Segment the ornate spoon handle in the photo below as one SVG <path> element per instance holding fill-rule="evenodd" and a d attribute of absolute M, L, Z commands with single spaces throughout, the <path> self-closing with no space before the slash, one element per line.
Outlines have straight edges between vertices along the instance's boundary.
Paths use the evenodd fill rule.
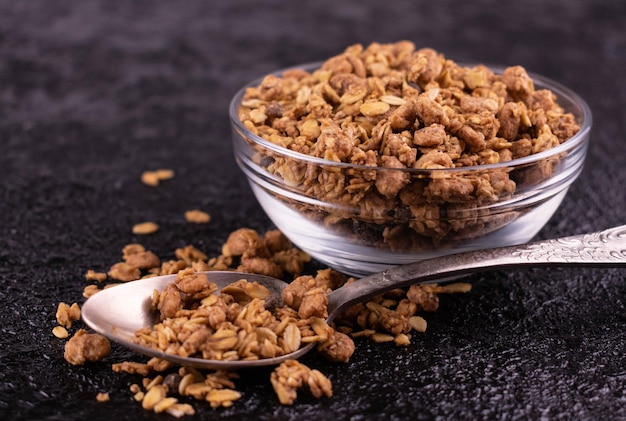
<path fill-rule="evenodd" d="M 525 267 L 552 267 L 563 266 L 586 267 L 626 267 L 626 224 L 598 232 L 529 243 L 520 245 L 473 251 L 424 260 L 406 265 L 393 267 L 383 272 L 366 277 L 332 292 L 329 297 L 329 320 L 343 309 L 354 303 L 379 294 L 385 291 L 414 284 L 449 279 L 462 275 L 487 270 L 520 268 Z"/>

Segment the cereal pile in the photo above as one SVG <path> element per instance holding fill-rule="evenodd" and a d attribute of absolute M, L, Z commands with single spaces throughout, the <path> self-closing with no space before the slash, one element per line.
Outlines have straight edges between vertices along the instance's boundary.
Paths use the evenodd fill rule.
<path fill-rule="evenodd" d="M 325 322 L 326 310 L 326 291 L 304 291 L 297 299 L 303 303 L 299 309 L 288 306 L 276 306 L 268 289 L 255 281 L 251 282 L 243 278 L 223 288 L 217 293 L 218 286 L 210 280 L 210 273 L 197 272 L 190 268 L 179 271 L 176 280 L 161 291 L 155 291 L 152 304 L 159 314 L 161 322 L 136 332 L 136 343 L 178 356 L 230 361 L 272 358 L 295 352 L 305 343 L 319 342 L 325 349 L 336 348 L 338 342 L 352 342 L 344 335 L 335 331 Z M 354 349 L 354 345 L 344 348 L 341 360 L 348 360 Z"/>
<path fill-rule="evenodd" d="M 524 68 L 512 65 L 498 74 L 484 66 L 463 67 L 430 48 L 416 49 L 414 43 L 402 41 L 390 44 L 355 45 L 327 60 L 317 70 L 296 69 L 265 77 L 259 85 L 247 88 L 238 110 L 240 120 L 250 132 L 286 149 L 332 162 L 353 164 L 361 167 L 314 165 L 261 147 L 248 137 L 248 142 L 256 149 L 258 165 L 307 197 L 328 203 L 327 208 L 286 201 L 327 228 L 361 237 L 362 241 L 383 248 L 405 251 L 423 250 L 482 235 L 507 223 L 518 215 L 514 212 L 490 213 L 485 206 L 510 198 L 514 194 L 551 176 L 559 158 L 543 160 L 518 172 L 504 167 L 469 172 L 475 166 L 503 163 L 551 149 L 575 135 L 580 130 L 574 116 L 561 108 L 554 93 L 545 89 L 537 89 Z"/>

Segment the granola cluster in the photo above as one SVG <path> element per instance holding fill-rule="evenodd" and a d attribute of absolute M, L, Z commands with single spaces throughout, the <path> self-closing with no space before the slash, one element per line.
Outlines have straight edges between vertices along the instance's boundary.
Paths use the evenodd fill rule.
<path fill-rule="evenodd" d="M 101 360 L 110 354 L 111 346 L 109 340 L 101 334 L 93 333 L 89 333 L 84 329 L 79 329 L 71 339 L 65 344 L 64 357 L 67 361 L 74 365 L 82 365 L 86 362 L 93 362 Z"/>
<path fill-rule="evenodd" d="M 281 404 L 286 405 L 292 405 L 297 397 L 297 390 L 306 386 L 315 398 L 320 398 L 324 396 L 328 397 L 332 397 L 332 385 L 328 378 L 323 375 L 319 370 L 311 369 L 305 365 L 295 360 L 287 360 L 275 369 L 270 376 L 270 380 Z"/>
<path fill-rule="evenodd" d="M 517 216 L 515 212 L 491 213 L 484 206 L 508 199 L 515 193 L 551 176 L 559 158 L 543 160 L 522 170 L 474 168 L 481 165 L 503 163 L 553 148 L 576 134 L 580 128 L 572 114 L 564 112 L 552 91 L 535 88 L 533 81 L 522 66 L 511 66 L 498 74 L 483 65 L 463 67 L 430 48 L 417 49 L 412 42 L 403 41 L 391 44 L 353 45 L 340 54 L 327 60 L 317 70 L 292 69 L 278 75 L 267 75 L 259 85 L 247 88 L 238 110 L 240 120 L 250 132 L 288 150 L 329 161 L 329 165 L 313 164 L 271 151 L 247 141 L 257 150 L 256 163 L 306 196 L 329 204 L 324 207 L 289 203 L 325 226 L 391 250 L 420 250 L 484 234 L 507 223 Z M 331 165 L 343 162 L 352 166 Z"/>

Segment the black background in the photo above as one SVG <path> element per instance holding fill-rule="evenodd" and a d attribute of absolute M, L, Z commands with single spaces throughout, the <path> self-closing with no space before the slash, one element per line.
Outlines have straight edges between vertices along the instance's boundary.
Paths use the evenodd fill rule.
<path fill-rule="evenodd" d="M 405 39 L 439 50 L 452 60 L 507 65 L 519 64 L 571 87 L 587 100 L 595 116 L 586 168 L 548 225 L 538 235 L 542 238 L 587 232 L 625 223 L 626 41 L 626 3 L 617 0 L 433 1 L 230 0 L 146 1 L 1 1 L 0 9 L 0 418 L 9 420 L 170 419 L 142 410 L 127 388 L 140 377 L 112 373 L 110 363 L 136 357 L 118 346 L 104 362 L 74 368 L 63 360 L 63 342 L 51 334 L 59 301 L 82 303 L 86 269 L 105 271 L 120 258 L 123 245 L 138 241 L 164 258 L 172 258 L 174 249 L 191 243 L 210 255 L 217 255 L 229 231 L 245 226 L 264 231 L 272 226 L 257 204 L 232 156 L 227 108 L 230 98 L 241 85 L 275 69 L 326 59 L 354 43 L 389 42 Z M 331 365 L 312 355 L 303 361 L 332 378 L 334 397 L 317 400 L 302 392 L 295 406 L 280 407 L 268 381 L 270 369 L 243 373 L 237 384 L 244 397 L 228 410 L 194 403 L 199 419 L 274 419 L 626 419 L 626 287 L 624 270 L 554 269 L 487 273 L 470 277 L 475 289 L 469 294 L 443 297 L 440 311 L 425 316 L 430 327 L 406 348 L 360 342 L 350 364 Z M 177 177 L 154 189 L 139 182 L 143 170 L 172 167 Z M 199 227 L 184 222 L 183 211 L 200 207 L 212 215 L 212 223 Z M 146 219 L 160 223 L 161 231 L 151 236 L 133 236 L 131 226 Z M 110 392 L 111 402 L 96 403 L 96 393 Z"/>

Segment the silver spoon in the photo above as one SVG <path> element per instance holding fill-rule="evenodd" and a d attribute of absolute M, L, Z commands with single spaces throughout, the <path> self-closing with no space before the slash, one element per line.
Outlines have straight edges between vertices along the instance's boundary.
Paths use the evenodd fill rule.
<path fill-rule="evenodd" d="M 400 266 L 392 267 L 382 272 L 371 275 L 332 291 L 329 295 L 328 324 L 350 306 L 389 290 L 414 284 L 449 280 L 466 274 L 489 270 L 531 267 L 626 267 L 626 224 L 603 231 L 513 246 L 473 251 L 438 257 Z M 155 316 L 150 306 L 154 289 L 161 290 L 174 281 L 177 275 L 167 275 L 130 282 L 101 291 L 88 299 L 82 307 L 82 318 L 92 329 L 125 346 L 145 355 L 161 358 L 182 365 L 202 368 L 235 370 L 244 368 L 275 365 L 289 359 L 297 359 L 312 349 L 315 344 L 309 344 L 292 353 L 277 357 L 250 361 L 222 361 L 183 357 L 166 353 L 136 344 L 133 339 L 137 330 L 154 324 Z M 272 277 L 245 273 L 208 271 L 209 279 L 221 288 L 242 278 L 257 281 L 268 288 L 282 302 L 282 291 L 288 284 Z"/>

